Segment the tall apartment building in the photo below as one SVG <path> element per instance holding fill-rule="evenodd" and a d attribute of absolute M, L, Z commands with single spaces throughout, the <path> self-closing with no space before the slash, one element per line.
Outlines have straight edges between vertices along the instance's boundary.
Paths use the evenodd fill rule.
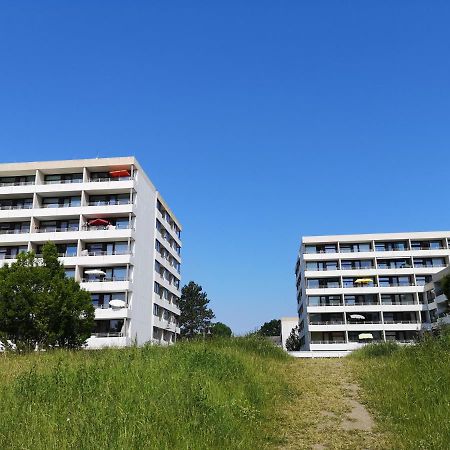
<path fill-rule="evenodd" d="M 73 277 L 81 283 L 81 287 L 90 292 L 95 310 L 95 326 L 87 347 L 122 346 L 152 342 L 167 344 L 174 341 L 179 330 L 177 322 L 179 316 L 181 225 L 144 172 L 134 157 L 114 158 L 0 164 L 0 265 L 13 261 L 19 252 L 31 250 L 39 255 L 43 244 L 50 240 L 57 245 L 67 276 Z"/>
<path fill-rule="evenodd" d="M 410 233 L 344 235 L 303 237 L 296 267 L 297 293 L 299 322 L 302 350 L 321 351 L 350 351 L 368 342 L 390 340 L 405 342 L 412 341 L 421 329 L 430 327 L 433 316 L 424 293 L 426 284 L 432 282 L 432 276 L 450 264 L 450 232 L 417 232 Z"/>

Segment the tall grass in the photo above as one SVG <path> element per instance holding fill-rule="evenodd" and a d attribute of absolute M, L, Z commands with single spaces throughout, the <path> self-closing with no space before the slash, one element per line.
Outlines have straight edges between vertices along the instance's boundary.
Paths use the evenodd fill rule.
<path fill-rule="evenodd" d="M 274 439 L 275 431 L 270 423 L 271 410 L 276 399 L 285 395 L 283 383 L 272 381 L 276 376 L 276 366 L 286 358 L 283 352 L 262 339 L 237 338 L 207 342 L 182 343 L 169 348 L 154 347 L 78 352 L 58 351 L 46 353 L 0 357 L 0 440 L 0 449 L 241 449 L 264 448 Z"/>
<path fill-rule="evenodd" d="M 387 430 L 391 431 L 395 449 L 450 449 L 450 332 L 447 328 L 439 337 L 428 337 L 416 345 L 404 347 L 390 344 L 372 345 L 353 353 L 352 361 L 355 371 L 361 382 L 365 398 L 369 406 Z"/>

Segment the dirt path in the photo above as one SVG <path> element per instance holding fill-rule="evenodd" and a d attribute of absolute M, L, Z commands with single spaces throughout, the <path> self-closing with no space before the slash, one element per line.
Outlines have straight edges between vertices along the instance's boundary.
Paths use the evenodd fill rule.
<path fill-rule="evenodd" d="M 290 404 L 280 412 L 280 421 L 283 432 L 282 442 L 278 449 L 310 449 L 314 450 L 337 449 L 390 449 L 388 437 L 379 431 L 371 415 L 360 401 L 359 394 L 359 388 L 351 373 L 349 361 L 342 359 L 293 359 L 286 369 L 285 378 L 289 380 L 292 397 Z"/>

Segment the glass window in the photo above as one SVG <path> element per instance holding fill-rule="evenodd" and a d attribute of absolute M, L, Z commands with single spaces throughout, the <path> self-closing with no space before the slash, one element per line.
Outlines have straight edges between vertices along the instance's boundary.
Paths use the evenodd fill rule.
<path fill-rule="evenodd" d="M 75 278 L 75 269 L 73 268 L 65 268 L 65 276 L 68 278 Z"/>

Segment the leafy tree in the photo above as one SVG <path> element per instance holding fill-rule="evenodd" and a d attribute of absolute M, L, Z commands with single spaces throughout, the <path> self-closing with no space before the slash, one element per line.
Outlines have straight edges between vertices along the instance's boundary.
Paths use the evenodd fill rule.
<path fill-rule="evenodd" d="M 285 345 L 287 350 L 290 351 L 299 351 L 301 347 L 301 342 L 299 334 L 299 327 L 297 326 L 292 329 L 290 334 L 286 341 Z"/>
<path fill-rule="evenodd" d="M 272 320 L 264 323 L 260 328 L 257 333 L 264 336 L 280 336 L 281 334 L 281 320 L 274 319 Z"/>
<path fill-rule="evenodd" d="M 182 295 L 179 303 L 180 309 L 180 331 L 182 337 L 190 338 L 202 333 L 205 333 L 210 327 L 211 321 L 215 316 L 212 310 L 208 306 L 210 301 L 207 297 L 206 292 L 203 292 L 201 286 L 192 281 L 182 288 Z"/>
<path fill-rule="evenodd" d="M 77 348 L 81 347 L 90 335 L 94 324 L 94 310 L 89 293 L 81 289 L 77 281 L 65 277 L 64 268 L 58 259 L 57 246 L 49 242 L 42 247 L 43 258 L 38 260 L 32 252 L 19 254 L 16 263 L 0 267 L 0 340 L 4 343 L 8 340 L 22 350 L 32 350 L 36 348 L 50 348 L 54 347 Z"/>
<path fill-rule="evenodd" d="M 212 336 L 221 337 L 231 337 L 232 335 L 232 331 L 230 327 L 225 324 L 220 322 L 217 322 L 211 325 L 211 332 Z"/>
<path fill-rule="evenodd" d="M 450 301 L 450 275 L 447 275 L 441 279 L 440 284 L 443 292 L 449 301 Z"/>

